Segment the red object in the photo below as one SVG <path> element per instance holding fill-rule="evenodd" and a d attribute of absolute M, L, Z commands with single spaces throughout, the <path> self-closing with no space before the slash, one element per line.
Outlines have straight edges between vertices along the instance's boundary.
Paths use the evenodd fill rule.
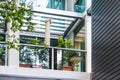
<path fill-rule="evenodd" d="M 63 65 L 62 70 L 68 71 L 72 71 L 72 67 L 70 66 L 64 66 Z"/>
<path fill-rule="evenodd" d="M 25 67 L 30 68 L 32 66 L 29 64 L 19 64 L 19 67 Z"/>
<path fill-rule="evenodd" d="M 3 64 L 2 60 L 1 62 L 0 60 L 0 66 L 4 65 Z"/>

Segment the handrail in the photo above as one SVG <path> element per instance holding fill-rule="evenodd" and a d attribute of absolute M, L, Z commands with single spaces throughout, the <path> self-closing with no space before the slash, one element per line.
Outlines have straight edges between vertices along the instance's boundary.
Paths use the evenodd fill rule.
<path fill-rule="evenodd" d="M 66 50 L 77 51 L 88 53 L 87 52 L 86 50 L 75 49 L 73 48 L 63 48 L 57 47 L 45 46 L 39 45 L 27 44 L 20 43 L 21 46 L 29 46 L 34 47 L 38 47 L 45 48 L 43 47 L 48 48 L 50 48 L 62 50 Z M 0 41 L 1 44 L 5 44 L 5 42 L 4 41 Z"/>
<path fill-rule="evenodd" d="M 84 50 L 77 49 L 71 48 L 63 48 L 57 47 L 45 46 L 39 45 L 27 44 L 20 43 L 21 46 L 27 46 L 38 47 L 45 48 L 43 47 L 56 49 L 63 50 L 69 50 L 76 51 L 85 52 L 86 53 L 88 51 Z M 0 43 L 5 44 L 5 42 L 4 41 L 0 41 Z"/>
<path fill-rule="evenodd" d="M 69 48 L 65 48 L 55 47 L 47 46 L 37 45 L 29 44 L 25 44 L 21 43 L 20 45 L 26 46 L 39 47 L 43 48 L 43 47 L 56 49 L 63 50 L 69 50 L 76 51 L 85 52 L 86 53 L 88 51 L 84 50 L 77 49 Z"/>

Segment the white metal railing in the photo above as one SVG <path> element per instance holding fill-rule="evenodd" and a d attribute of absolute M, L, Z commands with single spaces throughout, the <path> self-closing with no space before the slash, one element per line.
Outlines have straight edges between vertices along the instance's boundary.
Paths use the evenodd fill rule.
<path fill-rule="evenodd" d="M 24 54 L 26 55 L 30 53 L 30 55 L 32 55 L 31 59 L 30 57 L 31 60 L 37 56 L 33 54 L 36 52 L 40 53 L 38 52 L 43 49 L 49 50 L 48 51 L 48 52 L 44 57 L 48 58 L 46 57 L 48 57 L 49 60 L 45 62 L 44 60 L 45 64 L 49 65 L 48 66 L 48 68 L 45 66 L 47 69 L 51 69 L 54 70 L 54 69 L 58 70 L 62 70 L 63 64 L 64 66 L 64 61 L 63 58 L 64 60 L 63 56 L 67 53 L 65 52 L 68 51 L 78 53 L 79 57 L 80 55 L 83 60 L 83 63 L 82 61 L 78 64 L 80 65 L 79 69 L 80 67 L 79 71 L 82 72 L 80 71 L 84 72 L 85 70 L 85 56 L 87 52 L 86 50 L 82 50 L 69 48 L 65 48 L 53 47 L 48 46 L 50 47 L 45 46 L 47 47 L 43 46 L 36 45 L 26 44 L 19 44 L 23 47 L 20 51 L 20 54 Z M 32 63 L 28 63 L 32 65 L 37 65 L 42 64 L 43 66 L 43 63 L 39 63 L 39 61 L 38 59 L 35 63 L 34 61 L 35 61 L 34 59 Z M 6 53 L 5 64 L 6 65 L 10 62 L 8 61 L 7 63 L 7 59 L 9 55 L 7 55 L 7 45 L 5 45 L 6 49 Z M 26 64 L 26 62 L 19 61 L 21 62 L 18 63 L 21 63 Z M 6 43 L 4 42 L 0 42 L 2 44 Z M 26 54 L 24 51 L 27 49 Z M 27 57 L 24 57 L 28 59 L 28 55 Z M 58 63 L 61 62 L 63 62 L 63 63 Z M 59 62 L 55 62 L 58 61 L 59 61 Z M 22 50 L 22 53 L 21 52 Z M 67 62 L 68 64 L 68 61 Z M 43 67 L 44 69 L 44 66 Z"/>
<path fill-rule="evenodd" d="M 79 68 L 82 66 L 82 68 L 84 67 L 84 71 L 83 69 L 81 69 L 78 70 L 84 72 L 85 68 L 85 57 L 86 53 L 85 55 L 86 51 L 86 50 L 73 49 L 67 48 L 52 47 L 48 47 L 36 45 L 26 44 L 21 44 L 21 46 L 27 47 L 25 46 L 29 47 L 29 51 L 31 48 L 32 52 L 30 52 L 34 54 L 35 51 L 36 53 L 35 49 L 37 49 L 38 53 L 40 53 L 38 52 L 44 48 L 48 50 L 48 52 L 47 56 L 45 57 L 48 57 L 48 53 L 50 58 L 49 57 L 50 60 L 51 61 L 47 62 L 46 60 L 47 65 L 49 65 L 49 63 L 50 62 L 51 64 L 49 67 L 49 69 L 53 69 L 51 70 L 58 69 L 56 70 L 60 69 L 61 71 L 62 68 L 57 68 L 57 66 L 61 66 L 62 67 L 63 65 L 65 63 L 59 63 L 62 64 L 62 65 L 57 65 L 60 64 L 54 61 L 57 59 L 57 61 L 61 61 L 65 62 L 61 59 L 64 59 L 62 57 L 66 54 L 66 50 L 67 51 L 78 53 L 78 55 L 82 57 L 83 61 L 84 62 L 80 62 L 79 65 L 81 64 L 81 66 Z M 59 52 L 61 49 L 62 53 Z M 59 55 L 59 56 L 56 55 L 60 54 Z M 61 58 L 59 57 L 62 56 Z M 34 62 L 33 64 L 35 64 Z M 56 63 L 58 64 L 55 64 Z"/>

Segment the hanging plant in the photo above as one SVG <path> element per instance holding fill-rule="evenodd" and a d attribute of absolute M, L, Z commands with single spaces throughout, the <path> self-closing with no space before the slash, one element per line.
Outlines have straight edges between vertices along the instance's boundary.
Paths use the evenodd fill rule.
<path fill-rule="evenodd" d="M 15 34 L 16 34 L 17 31 L 21 31 L 22 30 L 21 27 L 25 25 L 27 25 L 29 30 L 30 31 L 34 30 L 33 25 L 34 27 L 35 23 L 31 22 L 33 13 L 32 12 L 32 8 L 29 6 L 25 5 L 25 3 L 20 3 L 18 4 L 17 0 L 9 0 L 2 2 L 4 1 L 0 0 L 0 20 L 4 20 L 7 24 L 6 28 L 7 26 L 6 34 L 8 39 L 6 43 L 8 44 L 8 48 L 13 48 L 18 50 L 19 49 L 18 45 L 15 45 L 19 43 L 19 39 L 17 38 Z M 9 33 L 11 30 L 13 34 L 9 34 Z"/>

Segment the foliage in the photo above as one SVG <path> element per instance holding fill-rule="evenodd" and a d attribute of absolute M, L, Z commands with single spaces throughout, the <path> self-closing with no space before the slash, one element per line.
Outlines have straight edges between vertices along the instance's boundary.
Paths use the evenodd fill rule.
<path fill-rule="evenodd" d="M 20 62 L 23 63 L 36 64 L 36 62 L 38 62 L 44 65 L 44 67 L 48 68 L 47 67 L 45 63 L 46 62 L 50 59 L 48 59 L 49 54 L 48 53 L 48 49 L 44 48 L 34 47 L 23 46 L 22 50 L 21 48 L 20 58 Z"/>
<path fill-rule="evenodd" d="M 21 50 L 20 58 L 20 62 L 23 63 L 31 64 L 33 61 L 32 57 L 32 53 L 30 49 L 26 47 L 23 47 L 23 50 Z"/>
<path fill-rule="evenodd" d="M 63 37 L 59 37 L 58 42 L 58 47 L 67 48 L 73 48 L 72 41 L 71 39 L 64 40 Z M 63 64 L 67 64 L 66 63 L 70 64 L 70 61 L 69 61 L 72 56 L 73 56 L 73 52 L 71 50 L 67 50 L 62 52 L 64 53 L 63 56 Z"/>
<path fill-rule="evenodd" d="M 64 49 L 65 45 L 65 42 L 63 38 L 59 38 L 58 41 L 58 47 L 63 47 Z"/>
<path fill-rule="evenodd" d="M 46 57 L 50 56 L 48 54 L 48 49 L 44 48 L 42 49 L 41 50 L 39 54 L 38 52 L 39 58 L 39 62 L 42 63 L 44 62 L 42 61 L 48 61 L 48 58 Z"/>
<path fill-rule="evenodd" d="M 31 7 L 30 7 L 26 5 L 24 4 L 26 3 L 20 3 L 18 6 L 18 2 L 17 4 L 16 0 L 9 0 L 2 2 L 2 0 L 0 0 L 0 17 L 1 15 L 0 20 L 3 20 L 7 23 L 11 22 L 12 26 L 10 29 L 11 29 L 11 31 L 15 33 L 16 31 L 20 31 L 22 30 L 21 27 L 26 24 L 28 25 L 28 30 L 30 31 L 34 30 L 33 27 L 34 24 L 35 26 L 35 23 L 31 22 L 33 13 L 32 14 L 32 10 Z M 17 38 L 12 36 L 14 35 L 10 36 L 9 34 L 6 35 L 9 37 L 14 39 L 11 41 L 8 40 L 7 43 L 8 44 L 8 48 L 11 48 L 18 49 L 18 46 L 14 46 L 19 42 L 18 40 L 20 39 L 15 39 Z M 7 28 L 9 27 L 8 25 Z"/>
<path fill-rule="evenodd" d="M 0 61 L 4 62 L 5 60 L 5 48 L 1 46 L 0 47 Z"/>
<path fill-rule="evenodd" d="M 65 47 L 68 48 L 73 48 L 72 41 L 71 39 L 67 39 L 66 41 L 65 39 Z"/>
<path fill-rule="evenodd" d="M 41 41 L 36 39 L 33 39 L 28 42 L 31 44 L 37 45 L 40 44 Z"/>
<path fill-rule="evenodd" d="M 30 44 L 43 46 L 46 46 L 46 44 L 45 44 L 39 39 L 40 40 L 36 39 L 31 39 L 31 40 L 27 42 Z"/>
<path fill-rule="evenodd" d="M 63 38 L 59 38 L 58 41 L 58 47 L 67 48 L 73 48 L 72 41 L 71 39 L 64 40 Z"/>
<path fill-rule="evenodd" d="M 0 36 L 0 41 L 4 39 L 4 37 L 2 36 Z"/>

